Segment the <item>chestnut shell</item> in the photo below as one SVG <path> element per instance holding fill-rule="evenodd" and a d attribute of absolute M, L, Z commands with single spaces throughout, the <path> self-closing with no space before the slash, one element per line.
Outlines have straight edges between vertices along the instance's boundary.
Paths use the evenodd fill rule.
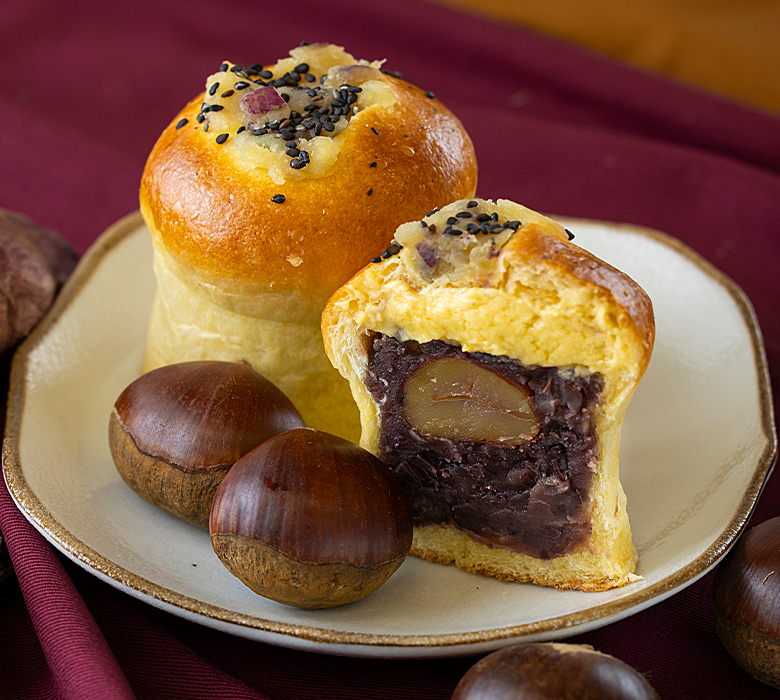
<path fill-rule="evenodd" d="M 271 438 L 237 461 L 218 489 L 211 511 L 210 532 L 214 552 L 231 572 L 259 595 L 285 604 L 307 608 L 331 607 L 358 600 L 380 587 L 401 564 L 409 552 L 412 539 L 412 521 L 408 501 L 396 477 L 371 453 L 341 438 L 304 427 L 286 432 Z"/>
<path fill-rule="evenodd" d="M 659 700 L 659 696 L 644 677 L 631 666 L 616 658 L 583 645 L 552 643 L 528 643 L 508 647 L 489 654 L 469 669 L 456 688 L 450 700 L 515 700 L 519 698 L 526 700 Z"/>
<path fill-rule="evenodd" d="M 718 566 L 713 580 L 712 597 L 715 626 L 718 635 L 727 651 L 742 668 L 759 680 L 775 688 L 780 688 L 780 517 L 775 517 L 753 527 L 740 537 Z"/>
<path fill-rule="evenodd" d="M 109 420 L 109 446 L 117 469 L 126 483 L 146 501 L 206 530 L 211 504 L 217 488 L 227 472 L 238 459 L 268 438 L 286 430 L 304 425 L 303 419 L 286 396 L 274 385 L 245 363 L 214 361 L 195 361 L 164 366 L 144 374 L 129 385 L 117 399 Z"/>

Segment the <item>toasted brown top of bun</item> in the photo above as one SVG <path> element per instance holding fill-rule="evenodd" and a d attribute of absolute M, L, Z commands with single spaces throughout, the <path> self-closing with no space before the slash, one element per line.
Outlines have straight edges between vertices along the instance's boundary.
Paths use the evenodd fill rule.
<path fill-rule="evenodd" d="M 193 270 L 201 283 L 224 289 L 230 295 L 273 289 L 275 293 L 295 290 L 322 305 L 332 292 L 389 244 L 397 226 L 457 199 L 474 195 L 477 171 L 472 142 L 457 118 L 433 95 L 379 69 L 380 64 L 356 60 L 337 46 L 321 44 L 298 47 L 276 65 L 247 69 L 227 63 L 208 79 L 206 91 L 188 104 L 164 131 L 150 154 L 141 180 L 140 207 L 157 245 L 185 268 Z M 296 139 L 286 139 L 284 130 L 272 128 L 297 113 L 313 121 L 311 104 L 322 106 L 333 129 L 299 128 Z M 348 116 L 333 114 L 333 103 L 343 96 Z M 286 151 L 292 147 L 307 154 L 297 158 Z M 289 102 L 281 107 L 280 96 Z M 273 111 L 253 113 L 268 107 Z"/>

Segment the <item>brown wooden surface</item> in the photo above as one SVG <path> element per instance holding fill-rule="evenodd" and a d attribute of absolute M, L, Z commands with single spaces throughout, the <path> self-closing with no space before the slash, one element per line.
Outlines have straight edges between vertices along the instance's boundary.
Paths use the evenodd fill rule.
<path fill-rule="evenodd" d="M 780 3 L 764 0 L 594 0 L 584 3 L 579 0 L 433 0 L 439 4 L 529 28 L 612 57 L 635 66 L 661 74 L 776 114 L 780 109 Z"/>

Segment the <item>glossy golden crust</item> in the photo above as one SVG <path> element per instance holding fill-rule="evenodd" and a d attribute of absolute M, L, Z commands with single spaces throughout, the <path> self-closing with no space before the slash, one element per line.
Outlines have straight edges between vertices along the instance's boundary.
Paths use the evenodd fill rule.
<path fill-rule="evenodd" d="M 251 170 L 236 160 L 246 155 L 230 141 L 217 145 L 214 132 L 195 127 L 203 95 L 192 100 L 165 130 L 149 156 L 142 179 L 140 201 L 145 220 L 170 255 L 211 283 L 250 294 L 273 285 L 276 291 L 302 290 L 321 307 L 332 292 L 389 244 L 396 227 L 452 200 L 473 195 L 476 187 L 476 161 L 472 144 L 456 117 L 442 103 L 398 78 L 381 73 L 381 79 L 391 88 L 395 104 L 369 106 L 353 117 L 345 130 L 333 137 L 339 148 L 335 170 L 325 177 L 311 177 L 289 169 L 285 183 L 276 183 L 265 169 Z M 272 196 L 284 194 L 284 204 L 273 203 Z M 176 123 L 186 117 L 189 124 L 177 130 Z"/>
<path fill-rule="evenodd" d="M 356 441 L 359 437 L 357 410 L 347 384 L 324 356 L 319 317 L 330 294 L 389 244 L 397 226 L 453 199 L 472 195 L 476 186 L 476 161 L 471 141 L 457 118 L 431 95 L 379 70 L 380 63 L 359 61 L 333 44 L 299 46 L 262 74 L 227 63 L 207 79 L 205 92 L 190 102 L 164 131 L 148 158 L 140 188 L 140 208 L 152 236 L 157 290 L 150 321 L 144 370 L 187 360 L 216 359 L 247 362 L 287 394 L 310 426 Z M 298 120 L 295 139 L 281 136 L 284 111 Z M 346 114 L 330 102 L 349 85 L 351 91 Z M 290 141 L 307 154 L 307 164 L 291 164 Z M 304 128 L 303 114 L 330 122 Z M 264 98 L 263 109 L 253 109 L 254 98 Z"/>

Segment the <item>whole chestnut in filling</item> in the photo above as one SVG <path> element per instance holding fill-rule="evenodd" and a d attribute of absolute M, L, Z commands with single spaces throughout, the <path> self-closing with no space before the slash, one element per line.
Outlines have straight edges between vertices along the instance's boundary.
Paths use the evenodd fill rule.
<path fill-rule="evenodd" d="M 109 443 L 113 459 L 122 478 L 143 499 L 199 527 L 207 528 L 211 503 L 218 486 L 229 469 L 239 458 L 268 438 L 280 432 L 305 425 L 303 420 L 289 399 L 273 384 L 244 363 L 216 361 L 193 361 L 164 366 L 143 375 L 130 384 L 117 399 L 109 421 Z"/>
<path fill-rule="evenodd" d="M 412 523 L 408 502 L 394 475 L 371 453 L 339 437 L 303 427 L 274 436 L 239 460 L 225 478 L 216 493 L 211 513 L 210 530 L 213 549 L 228 570 L 258 594 L 281 603 L 304 608 L 325 608 L 356 601 L 380 587 L 399 567 L 411 548 Z"/>
<path fill-rule="evenodd" d="M 512 358 L 462 351 L 458 346 L 440 341 L 421 343 L 374 334 L 365 381 L 379 407 L 381 426 L 378 455 L 399 478 L 409 494 L 415 525 L 436 524 L 464 529 L 481 542 L 540 558 L 550 558 L 582 550 L 591 534 L 588 495 L 592 480 L 592 462 L 599 449 L 592 415 L 603 384 L 598 376 L 581 376 L 554 368 L 527 367 Z"/>

